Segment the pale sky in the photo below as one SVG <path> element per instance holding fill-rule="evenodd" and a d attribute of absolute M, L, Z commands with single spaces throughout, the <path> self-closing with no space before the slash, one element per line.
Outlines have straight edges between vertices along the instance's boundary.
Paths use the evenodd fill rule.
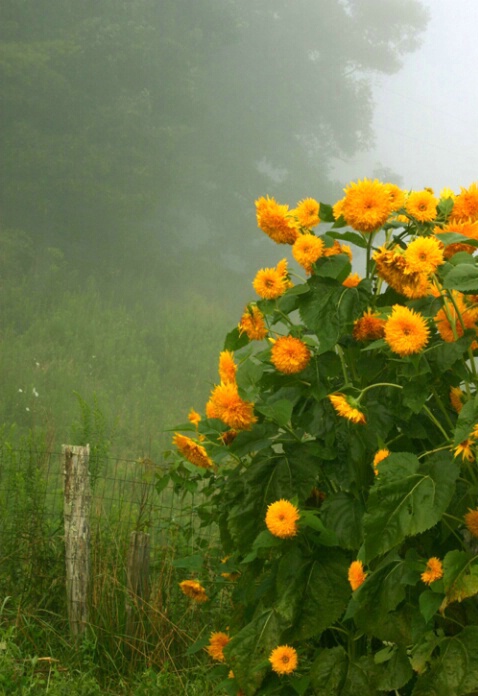
<path fill-rule="evenodd" d="M 391 169 L 402 177 L 402 186 L 406 189 L 420 189 L 428 185 L 438 193 L 445 185 L 459 193 L 460 186 L 466 187 L 478 180 L 478 81 L 475 76 L 478 63 L 478 2 L 474 0 L 426 0 L 422 3 L 430 9 L 431 17 L 420 48 L 405 58 L 403 68 L 395 75 L 374 78 L 375 109 L 374 124 L 375 148 L 346 162 L 337 163 L 336 175 L 346 182 L 373 176 L 373 169 L 380 166 Z"/>

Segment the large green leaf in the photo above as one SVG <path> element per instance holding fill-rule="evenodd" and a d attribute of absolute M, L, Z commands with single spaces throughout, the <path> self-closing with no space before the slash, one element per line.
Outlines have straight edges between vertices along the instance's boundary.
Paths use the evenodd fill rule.
<path fill-rule="evenodd" d="M 478 594 L 478 556 L 461 550 L 454 550 L 447 553 L 443 561 L 444 573 L 443 581 L 445 589 L 445 597 L 440 607 L 440 611 L 444 611 L 448 605 L 456 601 L 460 602 L 467 598 Z"/>
<path fill-rule="evenodd" d="M 346 678 L 348 667 L 348 658 L 347 654 L 341 646 L 322 650 L 314 662 L 311 669 L 311 682 L 315 696 L 339 696 L 343 693 L 342 689 Z"/>
<path fill-rule="evenodd" d="M 326 549 L 317 551 L 314 556 L 314 560 L 310 565 L 301 597 L 302 603 L 302 612 L 299 618 L 298 631 L 300 638 L 307 639 L 318 635 L 340 618 L 344 611 L 350 596 L 350 588 L 347 578 L 347 574 L 349 563 L 347 556 L 339 550 Z"/>
<path fill-rule="evenodd" d="M 478 267 L 470 264 L 460 264 L 459 266 L 455 266 L 448 272 L 443 281 L 443 288 L 451 290 L 457 290 L 464 293 L 478 293 Z"/>
<path fill-rule="evenodd" d="M 321 516 L 325 525 L 335 533 L 342 548 L 353 549 L 358 549 L 362 542 L 363 537 L 362 526 L 362 519 L 364 512 L 364 507 L 362 502 L 346 492 L 342 491 L 328 497 L 321 508 Z"/>
<path fill-rule="evenodd" d="M 262 613 L 235 635 L 224 650 L 228 662 L 245 696 L 253 696 L 261 684 L 270 666 L 267 661 L 272 650 L 281 643 L 281 635 L 286 626 L 286 622 L 274 610 L 270 609 Z"/>
<path fill-rule="evenodd" d="M 430 528 L 438 522 L 453 496 L 455 483 L 459 470 L 457 465 L 450 453 L 440 452 L 424 462 L 420 462 L 414 454 L 406 453 L 392 453 L 382 464 L 379 475 L 371 490 L 364 519 L 365 540 L 364 544 L 365 560 L 368 562 L 377 556 L 386 552 L 403 541 L 406 537 L 418 534 Z"/>
<path fill-rule="evenodd" d="M 478 419 L 478 397 L 475 397 L 464 404 L 459 414 L 455 430 L 454 441 L 454 445 L 457 446 L 466 439 L 467 439 Z"/>
<path fill-rule="evenodd" d="M 411 696 L 471 696 L 478 688 L 478 626 L 467 626 L 459 633 L 453 637 L 445 638 L 440 642 L 440 652 L 438 657 L 431 661 L 431 669 L 419 677 Z"/>
<path fill-rule="evenodd" d="M 343 334 L 351 329 L 352 324 L 359 311 L 358 291 L 354 288 L 346 288 L 334 281 L 313 276 L 308 281 L 311 287 L 311 292 L 299 297 L 299 310 L 301 317 L 307 328 L 316 334 L 320 343 L 320 354 L 332 349 Z"/>

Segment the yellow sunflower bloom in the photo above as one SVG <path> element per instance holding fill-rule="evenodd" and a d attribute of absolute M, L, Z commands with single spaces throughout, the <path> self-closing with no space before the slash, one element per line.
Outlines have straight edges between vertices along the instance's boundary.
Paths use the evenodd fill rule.
<path fill-rule="evenodd" d="M 454 450 L 454 456 L 455 458 L 461 455 L 463 461 L 467 461 L 471 463 L 475 461 L 475 455 L 472 448 L 475 444 L 474 439 L 470 437 L 461 442 Z"/>
<path fill-rule="evenodd" d="M 405 208 L 407 213 L 418 221 L 421 222 L 429 222 L 435 219 L 437 215 L 437 211 L 438 199 L 429 190 L 423 189 L 425 190 L 411 192 L 408 196 L 405 203 Z"/>
<path fill-rule="evenodd" d="M 291 674 L 297 668 L 298 662 L 298 656 L 296 651 L 294 648 L 287 645 L 283 645 L 275 648 L 270 654 L 269 659 L 273 671 L 280 675 Z"/>
<path fill-rule="evenodd" d="M 478 509 L 470 510 L 465 514 L 464 518 L 465 524 L 469 532 L 476 538 L 478 538 Z"/>
<path fill-rule="evenodd" d="M 353 591 L 354 591 L 363 584 L 368 574 L 364 572 L 363 565 L 361 561 L 356 560 L 351 563 L 348 570 L 348 580 L 351 587 Z"/>
<path fill-rule="evenodd" d="M 453 220 L 441 228 L 435 227 L 434 232 L 439 240 L 439 234 L 446 233 L 456 233 L 475 241 L 478 241 L 478 220 L 473 221 L 466 219 L 468 220 L 461 221 Z M 472 254 L 476 251 L 476 247 L 463 241 L 451 244 L 445 247 L 444 252 L 445 259 L 449 259 L 456 253 L 463 251 Z"/>
<path fill-rule="evenodd" d="M 452 387 L 450 390 L 450 401 L 452 406 L 456 413 L 460 413 L 465 401 L 466 397 L 465 393 L 458 387 Z"/>
<path fill-rule="evenodd" d="M 454 303 L 448 302 L 437 313 L 434 318 L 437 329 L 442 339 L 446 342 L 454 342 L 464 334 L 464 329 L 477 329 L 476 325 L 478 318 L 478 313 L 476 307 L 467 305 L 467 297 L 456 291 L 452 291 Z"/>
<path fill-rule="evenodd" d="M 412 309 L 399 305 L 392 306 L 392 313 L 385 323 L 385 340 L 393 352 L 401 356 L 406 356 L 418 353 L 427 345 L 430 331 L 425 318 L 420 314 Z"/>
<path fill-rule="evenodd" d="M 245 310 L 238 325 L 240 336 L 244 332 L 250 340 L 262 340 L 267 337 L 268 331 L 265 322 L 264 316 L 257 306 L 254 304 L 250 304 Z"/>
<path fill-rule="evenodd" d="M 259 270 L 254 279 L 252 284 L 258 295 L 264 299 L 275 299 L 283 295 L 290 285 L 287 273 L 287 262 L 285 259 L 278 263 L 277 267 L 273 268 L 266 268 Z"/>
<path fill-rule="evenodd" d="M 281 205 L 276 202 L 274 198 L 266 197 L 262 197 L 255 201 L 257 222 L 259 228 L 263 231 L 274 241 L 281 244 L 293 244 L 299 233 L 297 229 L 297 223 L 291 214 L 287 205 Z"/>
<path fill-rule="evenodd" d="M 453 220 L 462 221 L 474 221 L 478 219 L 478 184 L 475 182 L 468 187 L 467 189 L 462 187 L 460 193 L 456 196 L 451 216 Z"/>
<path fill-rule="evenodd" d="M 173 443 L 185 459 L 186 459 L 191 463 L 201 468 L 209 469 L 210 468 L 214 468 L 214 464 L 208 455 L 204 447 L 196 442 L 192 439 L 179 433 L 175 433 L 173 439 Z"/>
<path fill-rule="evenodd" d="M 444 256 L 443 245 L 434 237 L 418 237 L 411 242 L 405 251 L 404 256 L 407 266 L 409 272 L 416 273 L 421 273 L 429 275 L 434 274 L 439 266 L 445 262 Z"/>
<path fill-rule="evenodd" d="M 209 643 L 206 647 L 206 650 L 212 659 L 221 662 L 225 662 L 225 657 L 223 651 L 224 647 L 230 642 L 230 637 L 226 633 L 222 632 L 212 632 L 210 638 Z"/>
<path fill-rule="evenodd" d="M 312 198 L 307 198 L 299 202 L 294 212 L 300 225 L 305 228 L 309 229 L 319 224 L 320 220 L 319 214 L 320 206 L 319 202 Z"/>
<path fill-rule="evenodd" d="M 429 585 L 433 582 L 443 577 L 443 566 L 441 560 L 435 557 L 430 557 L 427 562 L 425 571 L 421 574 L 421 578 L 424 583 Z"/>
<path fill-rule="evenodd" d="M 285 336 L 277 339 L 274 343 L 271 350 L 271 360 L 275 368 L 279 371 L 285 374 L 295 374 L 305 369 L 311 358 L 311 353 L 307 346 L 298 338 L 290 336 Z"/>
<path fill-rule="evenodd" d="M 366 418 L 364 414 L 352 404 L 348 401 L 352 397 L 346 397 L 344 394 L 338 393 L 327 395 L 333 407 L 338 415 L 347 419 L 356 424 L 366 424 Z"/>
<path fill-rule="evenodd" d="M 221 352 L 219 358 L 219 376 L 222 384 L 226 384 L 230 383 L 235 384 L 236 380 L 237 365 L 234 360 L 233 352 L 226 350 Z"/>
<path fill-rule="evenodd" d="M 406 198 L 406 192 L 401 189 L 395 184 L 385 183 L 385 188 L 389 197 L 391 212 L 394 212 L 404 207 Z"/>
<path fill-rule="evenodd" d="M 249 430 L 257 420 L 254 414 L 254 403 L 243 400 L 238 393 L 237 386 L 231 383 L 217 385 L 212 391 L 208 402 L 206 405 L 206 414 L 208 418 L 216 418 L 221 420 L 227 425 L 234 430 Z"/>
<path fill-rule="evenodd" d="M 299 509 L 289 501 L 284 499 L 281 499 L 268 505 L 265 521 L 267 527 L 271 534 L 280 538 L 290 538 L 296 536 L 298 529 L 297 523 L 300 517 Z"/>
<path fill-rule="evenodd" d="M 208 598 L 205 589 L 198 581 L 194 580 L 185 580 L 178 584 L 184 594 L 198 603 L 202 603 L 208 601 Z"/>
<path fill-rule="evenodd" d="M 191 423 L 197 427 L 200 421 L 201 421 L 201 417 L 199 413 L 197 412 L 192 408 L 191 408 L 188 414 L 188 419 Z"/>
<path fill-rule="evenodd" d="M 354 322 L 353 334 L 354 340 L 361 342 L 381 339 L 384 335 L 385 320 L 375 313 L 369 308 L 362 316 Z"/>
<path fill-rule="evenodd" d="M 312 234 L 306 234 L 299 236 L 292 246 L 292 253 L 297 262 L 310 274 L 312 270 L 312 264 L 316 262 L 323 254 L 324 246 L 323 240 L 316 237 Z"/>
<path fill-rule="evenodd" d="M 372 180 L 364 179 L 364 180 L 352 183 L 344 189 L 345 195 L 340 211 L 348 225 L 359 231 L 367 233 L 376 231 L 386 222 L 391 212 L 391 207 L 392 203 L 386 186 L 377 180 Z"/>
<path fill-rule="evenodd" d="M 378 473 L 378 464 L 388 457 L 390 455 L 390 451 L 386 448 L 385 448 L 378 450 L 375 455 L 373 461 L 373 466 L 375 475 L 379 474 Z"/>
<path fill-rule="evenodd" d="M 362 280 L 360 276 L 356 273 L 352 273 L 343 281 L 342 285 L 345 287 L 351 288 L 356 287 L 361 281 Z"/>

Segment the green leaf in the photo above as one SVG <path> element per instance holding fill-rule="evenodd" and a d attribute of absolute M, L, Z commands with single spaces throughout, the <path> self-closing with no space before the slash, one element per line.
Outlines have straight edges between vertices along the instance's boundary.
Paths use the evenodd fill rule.
<path fill-rule="evenodd" d="M 425 590 L 419 597 L 419 609 L 427 624 L 439 609 L 443 599 L 443 594 L 437 593 L 430 590 Z"/>
<path fill-rule="evenodd" d="M 249 338 L 245 332 L 240 332 L 238 327 L 233 328 L 226 336 L 223 350 L 236 351 L 249 343 Z"/>
<path fill-rule="evenodd" d="M 347 241 L 352 243 L 356 246 L 362 248 L 367 248 L 367 243 L 365 239 L 360 234 L 353 232 L 349 231 L 341 233 L 330 230 L 327 232 L 327 236 L 343 241 Z"/>
<path fill-rule="evenodd" d="M 382 668 L 378 670 L 379 676 L 377 684 L 377 691 L 390 691 L 399 689 L 409 682 L 413 675 L 413 671 L 405 649 L 395 646 L 391 647 L 389 655 L 387 655 L 387 659 L 382 662 Z"/>
<path fill-rule="evenodd" d="M 454 342 L 448 343 L 441 342 L 427 351 L 427 357 L 430 363 L 436 365 L 438 371 L 442 373 L 451 368 L 457 361 L 462 359 L 463 355 L 467 350 L 474 338 L 471 336 L 464 336 Z"/>
<path fill-rule="evenodd" d="M 292 415 L 293 405 L 290 401 L 283 399 L 272 403 L 260 406 L 256 406 L 256 410 L 279 425 L 283 427 L 289 424 Z"/>
<path fill-rule="evenodd" d="M 314 556 L 314 560 L 311 564 L 304 589 L 301 595 L 303 609 L 298 624 L 298 631 L 301 639 L 308 639 L 318 635 L 340 618 L 344 611 L 350 596 L 350 588 L 347 577 L 349 562 L 347 557 L 342 551 L 330 549 L 319 549 Z"/>
<path fill-rule="evenodd" d="M 186 569 L 197 572 L 201 571 L 203 567 L 204 559 L 201 554 L 197 554 L 177 559 L 173 560 L 173 566 L 177 568 L 181 568 Z"/>
<path fill-rule="evenodd" d="M 475 398 L 468 401 L 464 404 L 458 416 L 457 422 L 455 430 L 454 443 L 455 447 L 465 440 L 467 439 L 478 419 L 478 397 L 475 396 Z"/>
<path fill-rule="evenodd" d="M 326 222 L 334 222 L 335 220 L 333 213 L 333 209 L 331 205 L 320 202 L 319 211 L 319 217 L 321 221 Z"/>
<path fill-rule="evenodd" d="M 256 617 L 232 638 L 224 650 L 227 662 L 233 671 L 238 682 L 246 695 L 255 694 L 270 667 L 267 659 L 274 648 L 281 644 L 281 635 L 288 623 L 273 610 L 269 609 Z"/>
<path fill-rule="evenodd" d="M 331 281 L 314 276 L 308 280 L 312 292 L 299 297 L 299 313 L 307 328 L 316 334 L 320 344 L 320 354 L 333 349 L 340 337 L 351 329 L 354 320 L 358 313 L 358 294 L 356 288 L 346 288 Z"/>
<path fill-rule="evenodd" d="M 436 658 L 431 660 L 431 669 L 419 677 L 412 692 L 412 696 L 469 696 L 478 689 L 478 626 L 467 626 L 460 632 L 452 637 L 442 639 L 439 643 L 440 655 Z"/>
<path fill-rule="evenodd" d="M 478 267 L 470 264 L 462 264 L 452 268 L 443 280 L 443 288 L 451 290 L 457 290 L 464 293 L 478 293 Z"/>
<path fill-rule="evenodd" d="M 354 550 L 359 548 L 363 540 L 362 519 L 364 511 L 364 504 L 346 492 L 342 491 L 327 497 L 321 508 L 320 512 L 325 525 L 335 533 L 341 547 Z"/>
<path fill-rule="evenodd" d="M 478 240 L 473 239 L 464 235 L 457 233 L 450 232 L 446 233 L 439 233 L 437 238 L 446 246 L 453 244 L 468 244 L 471 246 L 478 246 Z"/>
<path fill-rule="evenodd" d="M 443 581 L 445 589 L 445 597 L 440 607 L 440 611 L 444 611 L 448 605 L 456 601 L 460 602 L 467 598 L 478 594 L 478 556 L 468 552 L 458 550 L 454 550 L 447 553 L 444 559 L 443 564 L 444 572 Z"/>
<path fill-rule="evenodd" d="M 301 512 L 300 521 L 301 527 L 308 527 L 314 530 L 320 534 L 318 538 L 316 537 L 318 543 L 324 546 L 338 546 L 338 540 L 336 535 L 332 530 L 327 529 L 317 512 L 310 510 L 305 510 Z"/>
<path fill-rule="evenodd" d="M 283 555 L 279 563 L 276 578 L 276 591 L 278 600 L 275 604 L 275 610 L 287 621 L 292 624 L 295 618 L 296 614 L 302 603 L 303 599 L 304 588 L 307 580 L 307 574 L 310 564 L 309 559 L 304 558 L 298 546 L 295 545 Z"/>
<path fill-rule="evenodd" d="M 315 696 L 341 696 L 343 693 L 342 688 L 345 682 L 348 669 L 348 656 L 343 648 L 341 646 L 328 649 L 323 649 L 313 663 L 311 669 L 310 676 Z"/>
<path fill-rule="evenodd" d="M 340 283 L 341 283 L 347 278 L 351 271 L 351 265 L 349 257 L 345 254 L 339 254 L 329 257 L 323 257 L 318 260 L 315 265 L 315 277 L 329 278 L 333 279 Z"/>
<path fill-rule="evenodd" d="M 414 454 L 406 453 L 392 453 L 382 464 L 379 475 L 371 489 L 364 521 L 365 540 L 364 544 L 365 558 L 367 562 L 402 542 L 406 537 L 418 534 L 430 528 L 438 522 L 453 496 L 455 483 L 459 470 L 457 465 L 450 453 L 437 453 L 425 462 L 420 462 Z"/>
<path fill-rule="evenodd" d="M 446 218 L 450 214 L 453 209 L 454 205 L 454 200 L 450 197 L 439 200 L 437 207 L 438 212 Z M 440 233 L 440 237 L 442 236 Z"/>

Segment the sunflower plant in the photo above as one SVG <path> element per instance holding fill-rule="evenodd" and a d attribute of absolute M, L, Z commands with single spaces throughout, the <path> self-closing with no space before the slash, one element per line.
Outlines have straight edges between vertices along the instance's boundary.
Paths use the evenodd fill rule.
<path fill-rule="evenodd" d="M 218 525 L 222 552 L 194 559 L 182 582 L 183 591 L 202 612 L 219 600 L 227 603 L 227 625 L 218 625 L 202 644 L 224 678 L 221 688 L 229 694 L 288 694 L 334 696 L 386 694 L 460 696 L 478 691 L 478 472 L 476 462 L 478 435 L 478 377 L 475 357 L 478 351 L 478 185 L 437 196 L 430 190 L 406 192 L 393 185 L 365 179 L 346 186 L 343 198 L 332 206 L 307 198 L 292 209 L 266 196 L 255 202 L 259 229 L 292 252 L 275 266 L 259 270 L 252 283 L 256 296 L 228 336 L 219 358 L 219 375 L 202 415 L 192 410 L 187 423 L 177 427 L 171 474 L 177 486 L 200 486 L 206 501 L 195 510 L 202 525 Z"/>

